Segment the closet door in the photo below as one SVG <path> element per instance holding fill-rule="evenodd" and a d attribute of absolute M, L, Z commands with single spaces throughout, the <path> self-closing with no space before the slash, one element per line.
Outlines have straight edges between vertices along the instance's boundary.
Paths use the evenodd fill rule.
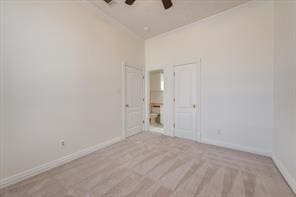
<path fill-rule="evenodd" d="M 174 110 L 175 111 L 174 115 L 175 121 L 174 128 L 175 136 L 178 137 L 194 140 L 197 140 L 197 107 L 196 103 L 197 99 L 197 73 L 196 64 L 189 64 L 187 65 L 175 66 L 174 75 L 175 97 L 174 100 L 175 105 Z"/>
<path fill-rule="evenodd" d="M 144 121 L 143 123 L 144 117 L 144 102 L 143 100 L 144 96 L 144 92 L 143 73 L 142 71 L 135 68 L 125 66 L 125 127 L 126 137 L 136 134 L 142 131 L 143 131 Z"/>

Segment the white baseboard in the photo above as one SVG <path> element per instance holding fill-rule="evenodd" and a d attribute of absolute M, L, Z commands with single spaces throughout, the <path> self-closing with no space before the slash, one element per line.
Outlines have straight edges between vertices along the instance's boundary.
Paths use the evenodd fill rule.
<path fill-rule="evenodd" d="M 0 189 L 4 188 L 24 180 L 49 170 L 62 165 L 69 162 L 87 155 L 100 149 L 104 148 L 120 141 L 124 139 L 123 137 L 118 137 L 107 141 L 91 147 L 89 147 L 79 151 L 66 156 L 50 162 L 40 165 L 25 171 L 9 177 L 0 180 Z"/>
<path fill-rule="evenodd" d="M 263 150 L 261 150 L 251 147 L 244 146 L 236 144 L 229 143 L 221 141 L 209 139 L 207 138 L 201 138 L 201 143 L 205 143 L 206 144 L 218 146 L 231 149 L 247 152 L 264 156 L 271 157 L 272 155 L 271 153 Z"/>
<path fill-rule="evenodd" d="M 292 177 L 288 170 L 282 162 L 274 155 L 273 154 L 272 159 L 277 167 L 278 167 L 279 170 L 289 185 L 296 195 L 296 179 Z"/>

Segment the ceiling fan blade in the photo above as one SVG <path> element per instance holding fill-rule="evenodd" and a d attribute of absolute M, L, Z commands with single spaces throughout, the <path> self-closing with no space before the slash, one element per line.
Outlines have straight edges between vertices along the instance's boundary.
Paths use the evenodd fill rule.
<path fill-rule="evenodd" d="M 132 5 L 135 1 L 136 0 L 127 0 L 124 2 L 128 5 Z"/>
<path fill-rule="evenodd" d="M 104 0 L 105 2 L 109 4 L 112 0 Z"/>
<path fill-rule="evenodd" d="M 163 4 L 165 9 L 168 9 L 173 6 L 173 4 L 171 0 L 162 0 Z"/>

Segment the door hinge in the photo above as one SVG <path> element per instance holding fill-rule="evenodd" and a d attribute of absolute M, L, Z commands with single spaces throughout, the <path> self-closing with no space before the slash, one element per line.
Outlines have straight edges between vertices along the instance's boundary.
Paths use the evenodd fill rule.
<path fill-rule="evenodd" d="M 173 125 L 173 128 L 175 128 L 175 122 Z"/>
<path fill-rule="evenodd" d="M 145 98 L 142 99 L 144 103 L 145 99 Z"/>
<path fill-rule="evenodd" d="M 175 102 L 175 98 L 173 98 L 174 103 Z"/>
<path fill-rule="evenodd" d="M 143 119 L 142 123 L 144 124 L 145 122 Z"/>
<path fill-rule="evenodd" d="M 175 76 L 175 72 L 173 72 L 174 77 Z"/>

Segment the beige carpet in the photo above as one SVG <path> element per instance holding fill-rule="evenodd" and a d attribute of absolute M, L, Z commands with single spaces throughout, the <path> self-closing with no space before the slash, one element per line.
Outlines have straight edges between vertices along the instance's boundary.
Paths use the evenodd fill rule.
<path fill-rule="evenodd" d="M 65 196 L 79 196 L 83 197 L 114 196 L 127 197 L 138 196 L 142 197 L 151 196 L 155 196 L 164 197 L 168 196 L 181 197 L 296 197 L 294 195 L 275 167 L 271 159 L 257 155 L 201 144 L 188 140 L 163 136 L 159 134 L 147 132 L 139 134 L 114 145 L 98 151 L 90 155 L 72 162 L 43 174 L 17 184 L 8 188 L 1 192 L 1 197 L 14 196 L 27 197 L 52 196 L 56 197 Z"/>

